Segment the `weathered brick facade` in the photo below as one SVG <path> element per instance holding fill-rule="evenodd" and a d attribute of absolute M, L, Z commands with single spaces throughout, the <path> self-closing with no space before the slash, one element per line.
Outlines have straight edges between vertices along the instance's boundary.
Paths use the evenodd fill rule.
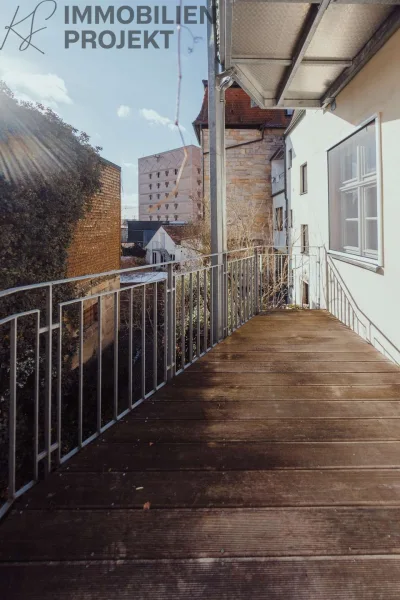
<path fill-rule="evenodd" d="M 228 240 L 238 243 L 243 242 L 273 244 L 272 207 L 271 158 L 279 148 L 284 148 L 284 132 L 291 120 L 284 110 L 266 110 L 251 106 L 250 97 L 237 85 L 226 90 L 225 97 L 226 194 L 227 218 L 227 228 Z M 205 92 L 201 111 L 193 124 L 202 148 L 202 162 L 205 204 L 209 202 L 209 146 L 207 82 L 203 81 Z"/>
<path fill-rule="evenodd" d="M 68 254 L 68 261 L 67 276 L 72 277 L 112 270 L 120 268 L 121 207 L 121 168 L 103 159 L 102 184 L 102 191 L 93 198 L 91 210 L 87 212 L 84 218 L 79 221 Z"/>
<path fill-rule="evenodd" d="M 226 149 L 226 193 L 228 238 L 231 231 L 234 235 L 237 228 L 249 230 L 254 241 L 259 241 L 268 245 L 272 244 L 272 211 L 271 158 L 276 151 L 283 146 L 283 129 L 265 129 L 263 133 L 254 129 L 226 129 L 225 133 Z M 209 201 L 209 129 L 202 129 L 202 136 L 204 185 L 205 202 Z"/>

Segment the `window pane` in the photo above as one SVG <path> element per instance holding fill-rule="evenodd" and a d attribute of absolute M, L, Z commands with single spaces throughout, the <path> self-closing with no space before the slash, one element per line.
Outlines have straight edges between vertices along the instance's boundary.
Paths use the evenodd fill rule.
<path fill-rule="evenodd" d="M 342 201 L 343 213 L 344 219 L 354 218 L 358 218 L 358 194 L 356 189 L 352 191 L 348 192 L 342 194 Z"/>
<path fill-rule="evenodd" d="M 346 221 L 345 225 L 344 234 L 344 244 L 345 248 L 358 248 L 359 244 L 358 242 L 359 238 L 358 231 L 358 221 Z"/>
<path fill-rule="evenodd" d="M 378 248 L 378 239 L 377 220 L 372 219 L 366 221 L 365 226 L 365 247 L 367 252 L 372 251 L 377 252 Z"/>
<path fill-rule="evenodd" d="M 367 175 L 376 172 L 376 144 L 375 127 L 375 123 L 372 123 L 362 130 L 362 135 L 359 142 L 364 156 L 362 172 L 363 175 Z"/>
<path fill-rule="evenodd" d="M 364 189 L 364 205 L 365 217 L 377 217 L 377 190 L 376 186 L 369 186 Z"/>

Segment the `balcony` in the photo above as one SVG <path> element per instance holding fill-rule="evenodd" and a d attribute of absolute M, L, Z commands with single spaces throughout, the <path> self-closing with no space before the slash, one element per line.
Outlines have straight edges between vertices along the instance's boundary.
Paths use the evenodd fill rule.
<path fill-rule="evenodd" d="M 372 346 L 371 330 L 320 249 L 309 249 L 309 254 L 276 255 L 269 249 L 243 250 L 205 258 L 194 263 L 164 265 L 167 279 L 124 288 L 114 287 L 58 303 L 57 281 L 43 285 L 45 306 L 5 317 L 0 325 L 9 332 L 10 384 L 7 399 L 8 444 L 7 495 L 2 512 L 9 511 L 1 524 L 0 581 L 6 598 L 68 599 L 146 597 L 181 598 L 291 598 L 309 600 L 340 597 L 397 599 L 400 580 L 399 544 L 400 368 Z M 19 347 L 26 317 L 34 330 L 32 407 L 21 414 L 21 376 Z M 76 388 L 66 388 L 66 356 L 62 342 L 68 331 L 77 347 L 76 364 L 68 363 Z M 82 325 L 87 303 L 98 306 L 97 317 L 87 328 Z M 113 325 L 108 344 L 103 343 L 107 309 Z M 27 423 L 34 445 L 27 445 Z M 75 404 L 68 389 L 76 389 Z M 308 298 L 301 286 L 307 281 Z"/>

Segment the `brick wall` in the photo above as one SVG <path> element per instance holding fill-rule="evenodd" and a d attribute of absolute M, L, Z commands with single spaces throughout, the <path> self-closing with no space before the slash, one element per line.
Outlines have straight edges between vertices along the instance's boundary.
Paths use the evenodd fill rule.
<path fill-rule="evenodd" d="M 228 240 L 235 228 L 249 230 L 254 241 L 260 240 L 265 244 L 272 244 L 272 212 L 271 157 L 284 144 L 283 129 L 271 129 L 264 130 L 264 138 L 257 142 L 261 137 L 261 132 L 256 129 L 226 129 L 225 133 L 226 157 L 226 192 Z M 203 162 L 204 180 L 204 194 L 207 202 L 209 198 L 209 129 L 202 129 L 202 144 L 203 152 L 208 152 L 204 156 Z M 229 146 L 255 141 L 251 144 L 230 149 Z"/>
<path fill-rule="evenodd" d="M 102 181 L 102 191 L 93 198 L 91 210 L 87 212 L 84 218 L 79 221 L 68 253 L 68 261 L 67 276 L 72 277 L 111 270 L 120 268 L 121 216 L 121 171 L 118 166 L 103 160 Z"/>

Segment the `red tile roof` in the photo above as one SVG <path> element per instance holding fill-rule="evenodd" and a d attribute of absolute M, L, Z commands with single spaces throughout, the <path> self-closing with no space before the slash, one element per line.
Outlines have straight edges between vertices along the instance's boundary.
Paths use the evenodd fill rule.
<path fill-rule="evenodd" d="M 226 106 L 225 119 L 227 128 L 258 128 L 262 127 L 273 128 L 287 128 L 292 117 L 286 115 L 285 110 L 279 109 L 263 109 L 251 106 L 251 100 L 247 93 L 239 87 L 235 86 L 227 89 L 225 93 Z M 205 92 L 201 109 L 199 114 L 193 123 L 197 135 L 201 126 L 208 128 L 208 105 L 207 82 L 204 81 Z"/>

